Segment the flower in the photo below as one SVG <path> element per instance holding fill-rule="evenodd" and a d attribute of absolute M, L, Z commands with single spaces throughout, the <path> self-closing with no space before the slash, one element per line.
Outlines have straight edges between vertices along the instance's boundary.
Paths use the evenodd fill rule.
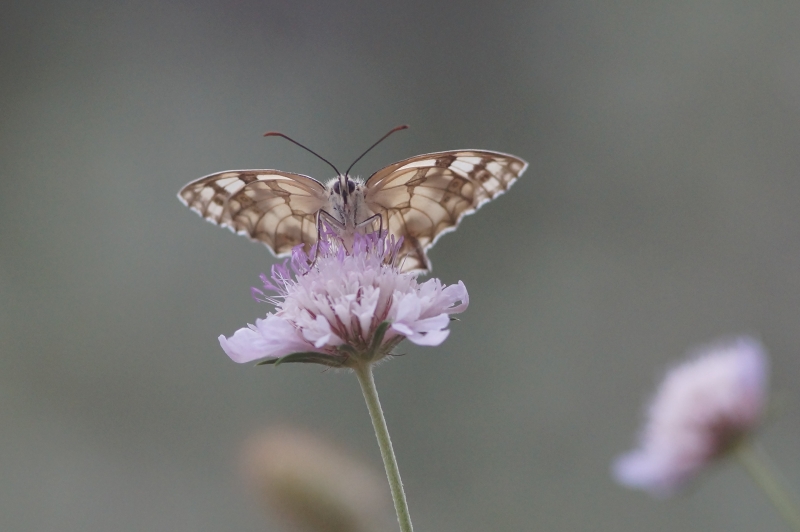
<path fill-rule="evenodd" d="M 648 420 L 640 436 L 639 448 L 617 459 L 613 467 L 613 473 L 618 482 L 629 487 L 641 489 L 660 497 L 668 496 L 694 477 L 706 466 L 725 454 L 757 427 L 764 410 L 768 386 L 768 359 L 764 346 L 754 338 L 744 336 L 702 347 L 687 361 L 671 370 L 665 378 L 650 405 Z"/>
<path fill-rule="evenodd" d="M 270 512 L 285 523 L 287 529 L 311 532 L 365 532 L 388 529 L 392 519 L 391 500 L 379 473 L 344 448 L 325 438 L 302 429 L 291 427 L 273 427 L 248 437 L 241 454 L 241 473 L 246 483 Z"/>
<path fill-rule="evenodd" d="M 267 297 L 261 289 L 252 288 L 254 298 L 275 304 L 276 311 L 237 331 L 229 338 L 219 336 L 221 347 L 232 360 L 241 363 L 264 359 L 261 363 L 310 362 L 336 367 L 348 367 L 361 362 L 373 362 L 391 354 L 391 350 L 405 338 L 418 345 L 439 345 L 447 338 L 451 314 L 463 312 L 468 306 L 468 295 L 464 284 L 445 286 L 436 277 L 419 284 L 414 273 L 400 273 L 397 254 L 402 241 L 375 233 L 365 235 L 357 234 L 349 250 L 332 230 L 325 228 L 318 243 L 307 254 L 301 245 L 293 249 L 291 260 L 292 276 L 286 262 L 272 266 L 271 280 L 261 274 L 264 289 L 279 293 L 277 297 Z"/>

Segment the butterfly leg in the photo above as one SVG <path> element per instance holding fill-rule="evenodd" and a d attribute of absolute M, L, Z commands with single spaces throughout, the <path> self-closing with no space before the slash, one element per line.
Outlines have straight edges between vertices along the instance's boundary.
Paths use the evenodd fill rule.
<path fill-rule="evenodd" d="M 318 211 L 318 218 L 317 222 L 318 226 L 318 240 L 321 235 L 322 228 L 321 222 L 325 222 L 335 231 L 341 235 L 345 229 L 345 225 L 332 215 L 325 210 L 322 209 Z"/>
<path fill-rule="evenodd" d="M 312 247 L 313 253 L 310 263 L 311 268 L 316 262 L 317 257 L 319 252 L 319 248 L 321 235 L 321 210 L 317 212 L 316 217 L 317 239 L 315 243 Z"/>
<path fill-rule="evenodd" d="M 331 228 L 341 240 L 348 253 L 353 252 L 353 236 L 354 228 L 342 222 L 324 209 L 319 210 L 320 220 L 328 224 Z M 318 231 L 321 236 L 321 231 L 318 227 Z"/>
<path fill-rule="evenodd" d="M 321 240 L 323 227 L 323 222 L 328 224 L 333 229 L 337 232 L 343 230 L 344 226 L 335 218 L 323 209 L 322 209 L 317 212 L 316 218 L 317 236 L 317 240 L 313 248 L 313 256 L 310 263 L 310 267 L 315 264 L 319 251 L 319 245 Z"/>
<path fill-rule="evenodd" d="M 378 213 L 368 218 L 356 225 L 356 229 L 362 229 L 369 226 L 369 225 L 373 224 L 376 219 L 379 223 L 378 235 L 382 235 L 383 230 L 382 223 L 382 217 L 380 213 Z"/>

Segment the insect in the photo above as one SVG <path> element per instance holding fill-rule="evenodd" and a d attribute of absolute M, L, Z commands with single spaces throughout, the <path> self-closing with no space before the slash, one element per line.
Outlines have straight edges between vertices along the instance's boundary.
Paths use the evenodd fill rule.
<path fill-rule="evenodd" d="M 182 188 L 178 196 L 180 200 L 207 220 L 264 244 L 278 257 L 289 255 L 293 247 L 303 243 L 307 249 L 317 241 L 322 221 L 328 223 L 343 239 L 347 247 L 356 231 L 373 231 L 379 228 L 404 239 L 399 254 L 403 271 L 430 270 L 431 264 L 425 252 L 444 234 L 455 229 L 464 215 L 472 213 L 485 203 L 506 191 L 527 168 L 526 161 L 511 155 L 487 150 L 455 150 L 420 155 L 397 162 L 377 171 L 365 180 L 350 176 L 349 171 L 366 153 L 391 134 L 408 126 L 399 126 L 389 132 L 354 161 L 345 173 L 340 173 L 331 163 L 303 145 L 280 133 L 268 133 L 264 136 L 281 136 L 312 153 L 331 166 L 337 175 L 324 184 L 308 176 L 276 170 L 233 170 L 215 173 L 191 182 Z"/>

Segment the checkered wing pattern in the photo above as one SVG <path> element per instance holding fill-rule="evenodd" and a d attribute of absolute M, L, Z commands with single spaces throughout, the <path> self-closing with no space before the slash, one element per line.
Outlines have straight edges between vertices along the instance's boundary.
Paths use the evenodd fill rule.
<path fill-rule="evenodd" d="M 400 256 L 404 256 L 403 271 L 429 270 L 431 265 L 426 252 L 442 234 L 455 230 L 463 217 L 474 212 L 485 203 L 505 192 L 527 168 L 527 162 L 512 155 L 484 150 L 459 150 L 420 155 L 392 164 L 373 174 L 366 182 L 365 202 L 369 210 L 382 216 L 383 226 L 392 234 L 405 237 Z"/>
<path fill-rule="evenodd" d="M 321 183 L 308 176 L 275 170 L 234 170 L 209 175 L 187 184 L 179 193 L 180 200 L 207 220 L 265 244 L 277 256 L 289 255 L 293 247 L 302 243 L 308 248 L 317 241 L 317 214 L 327 203 L 326 189 Z"/>

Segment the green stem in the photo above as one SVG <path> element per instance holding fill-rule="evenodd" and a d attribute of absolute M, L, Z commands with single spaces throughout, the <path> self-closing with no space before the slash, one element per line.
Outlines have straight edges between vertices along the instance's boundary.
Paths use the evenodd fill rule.
<path fill-rule="evenodd" d="M 400 528 L 402 532 L 412 532 L 412 526 L 400 475 L 387 427 L 375 385 L 371 365 L 368 361 L 353 368 L 358 378 L 369 412 L 378 442 L 392 494 Z"/>
<path fill-rule="evenodd" d="M 794 495 L 787 486 L 771 463 L 766 454 L 760 447 L 744 440 L 734 448 L 734 454 L 740 463 L 753 479 L 765 493 L 785 520 L 796 532 L 800 532 L 800 513 L 795 503 Z"/>

